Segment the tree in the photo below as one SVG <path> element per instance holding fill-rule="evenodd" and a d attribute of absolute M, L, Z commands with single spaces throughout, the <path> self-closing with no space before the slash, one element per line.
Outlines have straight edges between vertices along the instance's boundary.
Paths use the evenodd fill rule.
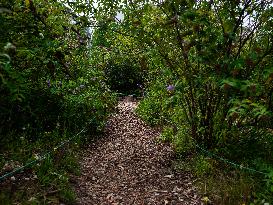
<path fill-rule="evenodd" d="M 255 129 L 271 130 L 271 125 L 267 123 L 269 118 L 272 123 L 272 110 L 271 106 L 272 88 L 267 86 L 269 81 L 271 63 L 272 39 L 272 17 L 272 1 L 220 1 L 153 1 L 149 2 L 143 1 L 120 1 L 120 7 L 113 7 L 110 13 L 122 11 L 124 15 L 124 21 L 120 24 L 124 27 L 122 32 L 124 36 L 131 36 L 142 50 L 142 54 L 154 64 L 149 66 L 151 73 L 161 73 L 160 78 L 165 78 L 164 83 L 170 81 L 179 88 L 174 96 L 180 103 L 184 118 L 184 122 L 190 126 L 190 133 L 195 139 L 209 147 L 216 145 L 226 131 L 235 128 L 241 132 L 245 132 L 247 127 L 255 125 Z M 108 5 L 99 9 L 109 9 Z M 105 4 L 111 4 L 107 1 L 101 1 Z M 165 76 L 169 72 L 171 76 Z M 266 72 L 268 77 L 264 77 Z"/>

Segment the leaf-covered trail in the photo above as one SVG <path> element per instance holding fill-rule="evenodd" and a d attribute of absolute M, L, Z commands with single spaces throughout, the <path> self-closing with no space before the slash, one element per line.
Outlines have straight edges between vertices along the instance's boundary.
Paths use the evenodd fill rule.
<path fill-rule="evenodd" d="M 157 140 L 159 133 L 145 124 L 133 113 L 136 106 L 136 102 L 131 102 L 121 101 L 118 106 L 118 112 L 109 119 L 105 132 L 105 136 L 95 143 L 93 143 L 83 155 L 81 163 L 82 175 L 77 178 L 75 187 L 77 195 L 77 204 L 102 205 L 159 205 L 176 204 L 174 205 L 200 204 L 200 198 L 192 184 L 190 175 L 186 173 L 177 173 L 172 170 L 170 165 L 173 159 L 174 154 L 172 150 L 168 145 L 158 143 Z"/>

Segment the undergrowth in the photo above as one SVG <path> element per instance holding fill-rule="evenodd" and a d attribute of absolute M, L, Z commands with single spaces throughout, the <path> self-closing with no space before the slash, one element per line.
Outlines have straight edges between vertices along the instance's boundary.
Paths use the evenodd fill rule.
<path fill-rule="evenodd" d="M 57 131 L 54 133 L 44 133 L 44 140 L 37 141 L 32 143 L 25 138 L 25 136 L 21 136 L 18 141 L 7 141 L 1 144 L 1 175 L 10 172 L 16 168 L 20 167 L 45 155 L 44 159 L 35 163 L 31 166 L 27 167 L 21 172 L 12 175 L 8 177 L 1 182 L 0 195 L 0 200 L 2 205 L 17 204 L 61 204 L 59 203 L 71 204 L 75 204 L 75 194 L 72 188 L 70 178 L 74 175 L 79 175 L 80 171 L 78 162 L 79 160 L 77 155 L 84 139 L 86 136 L 80 135 L 72 141 L 56 149 L 59 144 L 74 136 L 61 136 Z"/>
<path fill-rule="evenodd" d="M 108 115 L 112 112 L 115 104 L 115 95 L 111 93 L 106 83 L 105 75 L 98 65 L 92 62 L 89 46 L 90 40 L 86 27 L 77 16 L 76 12 L 68 9 L 66 4 L 60 1 L 31 1 L 3 0 L 0 4 L 0 104 L 0 177 L 12 171 L 17 168 L 33 162 L 32 166 L 26 168 L 21 172 L 13 174 L 0 182 L 0 204 L 73 204 L 75 200 L 75 195 L 70 185 L 70 174 L 79 174 L 76 152 L 79 146 L 91 141 L 103 128 Z M 43 158 L 42 162 L 37 160 Z"/>
<path fill-rule="evenodd" d="M 189 172 L 193 174 L 194 183 L 202 197 L 202 201 L 206 204 L 249 204 L 254 205 L 267 203 L 271 204 L 273 202 L 272 191 L 272 172 L 273 168 L 270 164 L 271 157 L 269 155 L 271 148 L 271 142 L 269 137 L 260 135 L 259 138 L 249 131 L 247 137 L 240 133 L 244 140 L 238 139 L 237 143 L 233 143 L 231 140 L 224 143 L 219 142 L 217 146 L 210 148 L 206 147 L 201 141 L 198 141 L 191 136 L 189 129 L 183 121 L 183 113 L 172 95 L 164 90 L 164 86 L 159 86 L 154 84 L 155 86 L 139 105 L 137 109 L 138 115 L 151 125 L 158 125 L 162 127 L 162 131 L 160 141 L 170 143 L 176 154 L 176 160 L 173 164 L 173 168 L 177 170 Z M 245 170 L 243 167 L 251 168 L 257 171 Z M 236 166 L 229 164 L 229 162 L 235 163 Z M 233 133 L 237 132 L 234 128 Z M 160 96 L 156 96 L 162 92 Z"/>
<path fill-rule="evenodd" d="M 182 158 L 178 158 L 173 164 L 173 168 L 178 171 L 182 171 L 191 172 L 195 178 L 194 183 L 202 197 L 202 201 L 206 204 L 227 204 L 231 205 L 244 204 L 254 205 L 258 204 L 271 203 L 273 199 L 262 180 L 264 178 L 258 174 L 249 173 L 249 172 L 238 169 L 233 168 L 226 165 L 201 153 L 197 152 L 190 156 L 186 156 Z"/>

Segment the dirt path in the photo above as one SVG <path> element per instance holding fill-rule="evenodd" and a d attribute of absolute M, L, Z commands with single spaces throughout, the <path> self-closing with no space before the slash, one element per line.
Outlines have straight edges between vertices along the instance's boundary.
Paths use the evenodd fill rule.
<path fill-rule="evenodd" d="M 106 127 L 105 134 L 106 136 L 95 143 L 83 154 L 81 163 L 82 175 L 76 179 L 77 204 L 86 205 L 147 205 L 174 205 L 201 204 L 200 199 L 191 182 L 191 177 L 186 173 L 175 173 L 170 166 L 174 154 L 169 146 L 158 143 L 157 140 L 159 133 L 143 123 L 133 112 L 136 106 L 135 102 L 119 102 L 118 109 L 118 113 L 110 118 Z"/>

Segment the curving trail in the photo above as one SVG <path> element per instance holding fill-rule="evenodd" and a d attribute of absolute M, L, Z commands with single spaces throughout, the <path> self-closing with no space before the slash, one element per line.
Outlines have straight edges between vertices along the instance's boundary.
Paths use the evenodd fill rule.
<path fill-rule="evenodd" d="M 110 118 L 105 129 L 105 136 L 91 145 L 83 155 L 81 163 L 82 175 L 76 178 L 76 183 L 75 188 L 77 195 L 77 204 L 86 205 L 169 205 L 176 205 L 201 204 L 200 199 L 195 188 L 192 186 L 190 173 L 177 173 L 172 170 L 170 165 L 174 157 L 174 153 L 168 145 L 158 143 L 157 140 L 159 133 L 148 126 L 134 114 L 134 110 L 137 106 L 137 102 L 132 102 L 120 101 L 118 107 L 118 112 Z"/>

